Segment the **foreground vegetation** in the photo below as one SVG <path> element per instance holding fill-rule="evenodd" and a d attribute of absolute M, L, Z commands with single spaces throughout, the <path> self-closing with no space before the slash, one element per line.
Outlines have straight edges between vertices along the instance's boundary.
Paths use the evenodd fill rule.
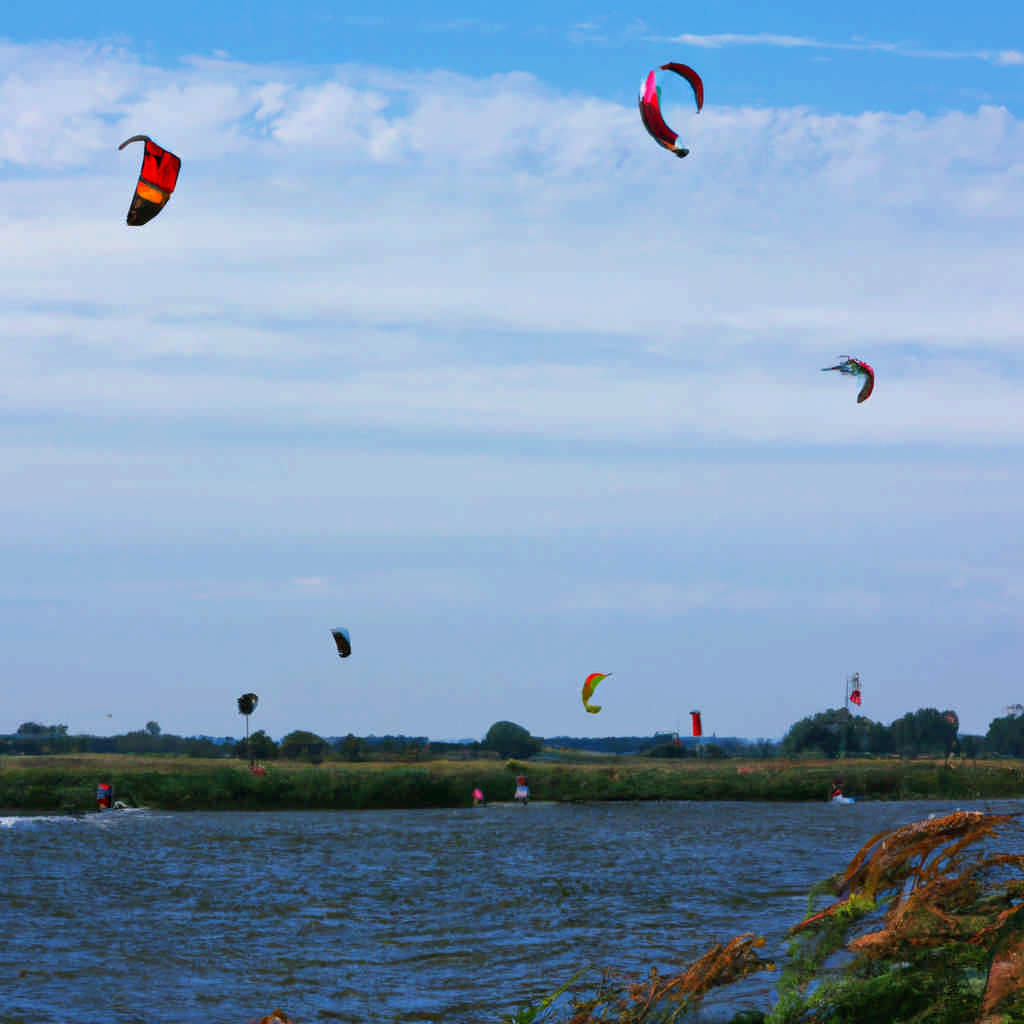
<path fill-rule="evenodd" d="M 748 1009 L 730 1017 L 731 1024 L 1010 1024 L 1024 1019 L 1024 856 L 997 843 L 998 834 L 1016 815 L 958 812 L 879 834 L 868 840 L 843 872 L 812 893 L 806 917 L 791 927 L 788 949 L 778 964 L 764 957 L 765 939 L 748 933 L 714 945 L 694 963 L 677 972 L 636 978 L 605 970 L 598 981 L 580 984 L 584 970 L 545 998 L 504 1020 L 503 1024 L 669 1024 L 679 1020 L 710 1019 L 701 1009 L 709 994 L 762 970 L 778 971 L 774 1006 Z M 817 907 L 826 892 L 826 906 Z"/>
<path fill-rule="evenodd" d="M 730 800 L 825 801 L 834 780 L 842 780 L 845 794 L 860 800 L 1008 798 L 1024 796 L 1024 761 L 1004 760 L 946 763 L 940 759 L 817 760 L 653 760 L 646 758 L 600 757 L 581 762 L 464 761 L 325 763 L 274 762 L 254 774 L 244 761 L 160 755 L 71 754 L 0 758 L 0 809 L 43 811 L 84 811 L 94 809 L 97 782 L 113 784 L 115 797 L 130 804 L 171 810 L 280 809 L 372 809 L 470 806 L 474 789 L 480 787 L 487 801 L 511 801 L 517 775 L 527 775 L 532 800 L 568 802 L 607 800 Z"/>

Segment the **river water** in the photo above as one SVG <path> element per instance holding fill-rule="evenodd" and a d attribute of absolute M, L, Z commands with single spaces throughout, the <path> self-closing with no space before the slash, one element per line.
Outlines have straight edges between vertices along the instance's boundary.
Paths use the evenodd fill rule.
<path fill-rule="evenodd" d="M 715 940 L 750 930 L 768 936 L 767 955 L 781 955 L 786 928 L 803 916 L 810 886 L 844 866 L 864 841 L 878 831 L 958 808 L 943 802 L 828 804 L 652 802 L 578 805 L 490 805 L 477 809 L 358 812 L 166 813 L 155 811 L 111 812 L 80 817 L 0 817 L 0 1019 L 51 1024 L 242 1024 L 279 1007 L 297 1022 L 498 1024 L 504 1014 L 551 991 L 586 964 L 642 972 L 696 958 Z M 769 1005 L 774 976 L 761 973 L 728 1005 Z M 1016 810 L 1013 801 L 963 803 L 963 809 Z"/>

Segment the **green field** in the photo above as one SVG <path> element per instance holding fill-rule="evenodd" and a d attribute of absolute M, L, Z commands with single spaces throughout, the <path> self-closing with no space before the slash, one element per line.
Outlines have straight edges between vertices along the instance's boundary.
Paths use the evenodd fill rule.
<path fill-rule="evenodd" d="M 527 774 L 533 800 L 576 802 L 604 800 L 711 800 L 825 801 L 834 778 L 842 779 L 846 794 L 859 799 L 929 799 L 1008 798 L 1024 796 L 1024 762 L 1016 760 L 965 762 L 948 767 L 940 760 L 767 760 L 663 761 L 644 758 L 600 757 L 584 763 L 471 761 L 374 762 L 366 763 L 326 762 L 317 766 L 298 762 L 268 762 L 265 776 L 253 775 L 245 763 L 228 759 L 99 754 L 0 758 L 0 809 L 28 811 L 84 811 L 94 808 L 96 783 L 112 783 L 116 797 L 132 804 L 167 809 L 349 809 L 470 806 L 472 790 L 480 786 L 489 802 L 512 800 L 516 774 Z"/>

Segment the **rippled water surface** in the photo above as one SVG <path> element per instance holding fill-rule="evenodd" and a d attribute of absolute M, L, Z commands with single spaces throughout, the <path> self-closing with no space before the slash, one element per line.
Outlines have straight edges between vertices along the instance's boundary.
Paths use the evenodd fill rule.
<path fill-rule="evenodd" d="M 121 812 L 74 817 L 0 817 L 0 1013 L 37 1024 L 84 1022 L 159 1024 L 241 1024 L 278 1006 L 298 1022 L 497 1024 L 503 1014 L 548 992 L 586 963 L 640 971 L 700 955 L 711 940 L 751 930 L 768 936 L 767 953 L 779 953 L 786 928 L 802 916 L 810 886 L 843 866 L 866 839 L 879 830 L 956 808 L 950 803 L 823 804 L 671 803 L 492 806 L 477 809 L 363 812 L 201 813 Z M 745 992 L 764 1007 L 773 979 L 763 974 Z M 984 807 L 1009 810 L 1012 802 L 994 802 Z"/>

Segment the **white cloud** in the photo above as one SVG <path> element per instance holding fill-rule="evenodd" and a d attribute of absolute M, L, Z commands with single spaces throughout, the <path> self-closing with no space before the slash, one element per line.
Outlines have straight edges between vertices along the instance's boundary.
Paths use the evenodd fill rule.
<path fill-rule="evenodd" d="M 876 111 L 845 117 L 792 108 L 667 109 L 694 152 L 685 162 L 671 159 L 645 136 L 632 105 L 559 92 L 523 73 L 472 77 L 377 68 L 301 69 L 203 58 L 157 68 L 120 49 L 5 46 L 0 107 L 0 526 L 7 555 L 51 567 L 49 579 L 3 580 L 8 600 L 119 600 L 135 592 L 172 613 L 206 593 L 198 623 L 225 604 L 339 608 L 353 594 L 368 608 L 456 607 L 501 625 L 529 612 L 561 626 L 616 614 L 631 622 L 620 643 L 638 642 L 636 608 L 695 617 L 739 616 L 765 630 L 775 614 L 831 624 L 913 617 L 936 595 L 942 623 L 1019 617 L 1022 417 L 1024 127 L 1006 108 L 986 106 L 934 116 Z M 123 224 L 140 157 L 115 145 L 144 130 L 183 156 L 182 180 L 165 213 L 141 231 Z M 156 553 L 151 576 L 113 564 L 102 588 L 66 554 L 135 547 Z M 818 372 L 844 351 L 869 359 L 880 375 L 872 400 L 858 407 L 855 383 Z M 700 637 L 723 660 L 734 656 L 735 631 Z M 491 644 L 451 622 L 456 647 Z M 172 564 L 192 565 L 175 588 L 161 589 Z M 540 653 L 519 652 L 538 679 L 548 672 Z M 377 543 L 381 566 L 354 565 Z M 479 663 L 451 670 L 478 679 Z M 814 665 L 801 684 L 815 694 Z"/>
<path fill-rule="evenodd" d="M 714 33 L 704 34 L 685 33 L 669 37 L 668 41 L 701 48 L 715 49 L 733 46 L 758 46 L 797 49 L 837 50 L 887 53 L 895 56 L 934 60 L 977 60 L 1001 66 L 1024 64 L 1024 54 L 1013 50 L 961 50 L 920 47 L 906 42 L 897 43 L 859 39 L 844 41 L 828 41 L 811 37 L 772 33 Z"/>
<path fill-rule="evenodd" d="M 0 241 L 7 256 L 0 286 L 6 312 L 0 352 L 9 412 L 110 418 L 216 418 L 243 423 L 521 434 L 632 441 L 696 438 L 821 444 L 842 441 L 854 425 L 870 441 L 1019 442 L 1021 317 L 1019 235 L 1024 223 L 1024 127 L 1005 109 L 985 106 L 972 113 L 824 115 L 793 108 L 673 112 L 693 138 L 694 155 L 681 165 L 647 142 L 632 110 L 584 97 L 564 97 L 523 74 L 473 78 L 341 67 L 328 81 L 280 68 L 193 60 L 174 72 L 143 66 L 118 50 L 9 49 L 19 110 L 10 115 L 51 124 L 49 148 L 14 129 L 3 158 L 18 171 L 0 189 Z M 164 214 L 140 232 L 122 224 L 137 166 L 110 143 L 143 126 L 184 157 L 181 185 Z M 842 350 L 874 361 L 880 382 L 869 406 L 857 409 L 846 389 L 816 369 Z M 930 352 L 922 366 L 905 355 L 908 345 Z M 78 168 L 56 167 L 54 153 L 72 154 Z M 73 93 L 72 117 L 54 116 Z"/>
<path fill-rule="evenodd" d="M 369 136 L 377 123 L 382 124 L 377 116 L 388 103 L 383 96 L 367 90 L 360 91 L 338 83 L 330 82 L 322 85 L 301 90 L 296 103 L 289 110 L 281 103 L 273 129 L 274 138 L 286 145 L 302 144 L 309 145 L 316 144 L 330 136 L 332 148 L 356 146 L 355 156 L 365 155 Z"/>
<path fill-rule="evenodd" d="M 760 45 L 790 48 L 819 48 L 829 45 L 809 37 L 764 33 L 730 33 L 700 34 L 685 33 L 672 37 L 669 41 L 705 48 L 717 48 L 734 45 Z"/>

